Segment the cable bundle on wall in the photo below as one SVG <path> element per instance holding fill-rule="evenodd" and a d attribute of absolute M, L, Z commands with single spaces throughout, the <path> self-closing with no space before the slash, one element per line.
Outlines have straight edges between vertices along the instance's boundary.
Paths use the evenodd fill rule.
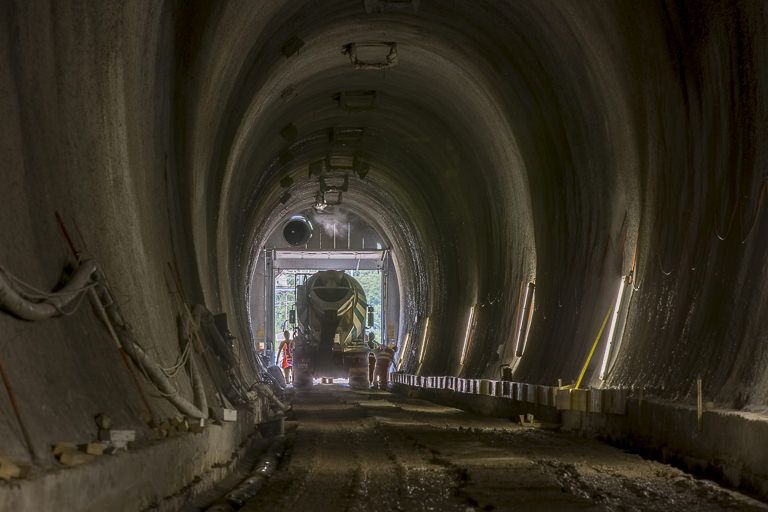
<path fill-rule="evenodd" d="M 61 315 L 71 314 L 79 305 L 84 294 L 97 284 L 91 279 L 96 269 L 96 264 L 91 260 L 84 260 L 75 270 L 66 284 L 56 292 L 44 292 L 26 283 L 12 274 L 0 265 L 0 306 L 19 318 L 32 321 L 42 320 Z M 76 306 L 70 310 L 65 309 L 74 302 Z"/>
<path fill-rule="evenodd" d="M 226 344 L 213 324 L 211 313 L 201 305 L 185 309 L 185 313 L 179 319 L 180 334 L 185 343 L 181 353 L 174 364 L 165 368 L 152 358 L 136 339 L 129 324 L 125 320 L 110 293 L 103 275 L 93 260 L 83 260 L 74 271 L 65 285 L 55 292 L 44 292 L 24 282 L 0 266 L 0 307 L 22 319 L 34 321 L 74 313 L 87 292 L 91 298 L 96 312 L 107 328 L 120 349 L 141 369 L 163 397 L 173 404 L 182 414 L 194 418 L 208 418 L 208 407 L 203 380 L 195 359 L 195 351 L 203 356 L 207 346 L 201 339 L 210 337 L 223 348 Z M 191 402 L 181 395 L 172 380 L 185 365 L 188 369 L 194 398 Z M 260 384 L 253 387 L 284 412 L 287 407 L 267 385 Z M 250 398 L 241 378 L 233 369 L 231 388 L 245 401 Z M 232 353 L 224 354 L 225 364 L 236 365 Z M 74 303 L 74 307 L 66 309 Z"/>

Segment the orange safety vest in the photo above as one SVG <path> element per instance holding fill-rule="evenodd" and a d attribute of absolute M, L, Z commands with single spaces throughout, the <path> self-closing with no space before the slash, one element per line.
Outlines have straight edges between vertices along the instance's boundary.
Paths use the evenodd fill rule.
<path fill-rule="evenodd" d="M 281 343 L 281 348 L 283 351 L 283 357 L 281 366 L 283 369 L 292 367 L 292 351 L 290 341 L 285 341 Z"/>

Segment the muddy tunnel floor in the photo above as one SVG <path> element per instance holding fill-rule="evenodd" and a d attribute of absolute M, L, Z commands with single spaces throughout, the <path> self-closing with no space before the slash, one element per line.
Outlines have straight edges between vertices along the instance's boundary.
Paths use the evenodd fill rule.
<path fill-rule="evenodd" d="M 329 511 L 383 511 L 580 510 L 768 510 L 765 504 L 705 480 L 698 479 L 668 465 L 649 461 L 595 441 L 585 440 L 552 431 L 523 426 L 504 419 L 484 417 L 427 402 L 385 392 L 355 391 L 341 385 L 321 385 L 307 391 L 297 391 L 293 404 L 296 428 L 289 434 L 288 447 L 277 472 L 242 510 Z"/>

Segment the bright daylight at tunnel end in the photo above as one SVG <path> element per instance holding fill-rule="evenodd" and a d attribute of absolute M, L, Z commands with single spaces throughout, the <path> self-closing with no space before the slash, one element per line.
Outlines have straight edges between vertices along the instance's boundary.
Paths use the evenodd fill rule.
<path fill-rule="evenodd" d="M 189 0 L 0 0 L 0 427 L 0 510 L 366 510 L 768 510 L 768 3 L 764 0 Z"/>

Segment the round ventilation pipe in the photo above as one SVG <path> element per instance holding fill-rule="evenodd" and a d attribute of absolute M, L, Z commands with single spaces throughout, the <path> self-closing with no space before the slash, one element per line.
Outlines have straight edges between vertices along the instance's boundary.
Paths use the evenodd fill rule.
<path fill-rule="evenodd" d="M 311 238 L 313 233 L 313 227 L 310 221 L 305 216 L 292 216 L 286 224 L 283 230 L 283 236 L 287 243 L 293 246 L 305 245 Z"/>

